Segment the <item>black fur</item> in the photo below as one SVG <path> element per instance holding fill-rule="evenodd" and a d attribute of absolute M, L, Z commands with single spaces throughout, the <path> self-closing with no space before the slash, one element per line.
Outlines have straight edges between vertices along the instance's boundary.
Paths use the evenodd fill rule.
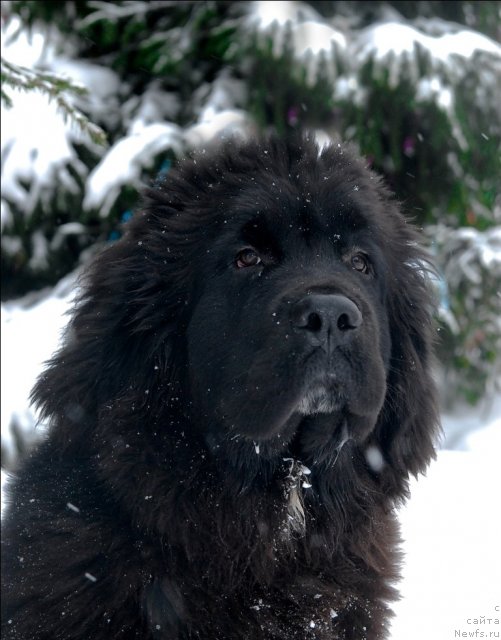
<path fill-rule="evenodd" d="M 409 474 L 421 473 L 434 454 L 437 417 L 430 369 L 431 301 L 417 236 L 376 176 L 346 147 L 332 146 L 320 151 L 307 137 L 286 142 L 270 139 L 229 145 L 181 162 L 163 184 L 146 192 L 143 206 L 120 241 L 106 249 L 90 267 L 65 342 L 35 386 L 33 397 L 51 426 L 49 437 L 24 463 L 10 489 L 10 503 L 3 533 L 3 637 L 24 640 L 90 639 L 239 640 L 377 640 L 385 638 L 398 574 L 398 533 L 393 507 L 407 495 Z"/>

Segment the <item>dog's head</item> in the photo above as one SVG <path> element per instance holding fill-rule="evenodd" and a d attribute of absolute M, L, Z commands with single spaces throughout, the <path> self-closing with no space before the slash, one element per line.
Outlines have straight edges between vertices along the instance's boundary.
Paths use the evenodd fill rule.
<path fill-rule="evenodd" d="M 305 430 L 322 428 L 310 441 L 325 446 L 319 439 L 348 437 L 377 448 L 388 467 L 401 474 L 421 471 L 430 457 L 436 419 L 430 368 L 431 301 L 423 268 L 425 257 L 417 246 L 415 231 L 408 225 L 378 178 L 348 149 L 334 145 L 320 150 L 311 140 L 301 138 L 284 143 L 274 139 L 233 145 L 186 160 L 169 174 L 164 184 L 147 191 L 143 208 L 131 222 L 123 239 L 105 251 L 92 266 L 66 343 L 36 387 L 35 396 L 47 413 L 89 424 L 98 418 L 100 407 L 120 397 L 145 393 L 156 412 L 180 411 L 199 430 L 257 443 L 301 449 Z"/>

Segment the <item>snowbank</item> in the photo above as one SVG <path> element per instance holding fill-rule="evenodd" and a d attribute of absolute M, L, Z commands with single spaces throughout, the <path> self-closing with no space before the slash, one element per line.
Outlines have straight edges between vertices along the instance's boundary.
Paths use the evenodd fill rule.
<path fill-rule="evenodd" d="M 498 463 L 498 448 L 490 446 L 491 435 L 498 435 L 501 431 L 501 419 L 475 438 L 479 447 L 468 452 L 440 451 L 436 462 L 430 466 L 427 476 L 413 483 L 411 501 L 400 511 L 405 555 L 401 588 L 403 599 L 394 606 L 396 617 L 392 626 L 392 640 L 444 640 L 467 636 L 457 635 L 456 631 L 473 633 L 478 629 L 486 634 L 471 637 L 489 637 L 488 632 L 500 632 L 500 624 L 474 624 L 473 620 L 501 618 L 500 611 L 501 557 L 498 544 L 501 539 L 501 519 L 498 504 L 501 481 L 501 469 Z"/>
<path fill-rule="evenodd" d="M 1 433 L 3 462 L 10 463 L 14 457 L 19 437 L 27 443 L 37 440 L 43 432 L 43 424 L 35 428 L 37 419 L 34 409 L 30 405 L 29 396 L 36 379 L 43 369 L 43 365 L 51 356 L 58 347 L 62 331 L 68 320 L 66 313 L 70 310 L 75 292 L 76 274 L 70 274 L 59 283 L 48 295 L 35 297 L 31 294 L 17 301 L 12 301 L 1 304 L 1 368 L 3 373 L 1 391 Z"/>

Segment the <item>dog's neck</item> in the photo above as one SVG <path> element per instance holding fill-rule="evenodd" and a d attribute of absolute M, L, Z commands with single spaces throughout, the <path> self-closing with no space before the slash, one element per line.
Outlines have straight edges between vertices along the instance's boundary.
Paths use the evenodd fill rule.
<path fill-rule="evenodd" d="M 289 472 L 284 481 L 285 489 L 285 496 L 287 503 L 287 512 L 286 516 L 287 520 L 285 524 L 284 531 L 285 537 L 290 538 L 295 536 L 302 537 L 306 534 L 306 521 L 304 501 L 307 493 L 313 486 L 312 470 L 301 462 L 293 458 L 283 458 L 284 462 L 290 465 Z M 335 466 L 342 448 L 350 438 L 346 422 L 343 426 L 340 439 L 336 449 L 336 453 L 331 463 L 331 467 Z"/>

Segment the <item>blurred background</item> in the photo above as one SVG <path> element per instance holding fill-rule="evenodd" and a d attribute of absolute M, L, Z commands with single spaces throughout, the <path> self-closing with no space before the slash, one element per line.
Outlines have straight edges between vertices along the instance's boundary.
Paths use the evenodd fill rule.
<path fill-rule="evenodd" d="M 179 2 L 159 1 L 100 2 L 94 1 L 36 2 L 1 2 L 2 56 L 1 200 L 2 246 L 2 467 L 11 469 L 39 432 L 28 398 L 34 379 L 58 342 L 80 270 L 100 247 L 117 240 L 135 208 L 141 186 L 165 177 L 175 160 L 220 138 L 274 129 L 281 135 L 304 128 L 314 132 L 319 141 L 349 141 L 356 146 L 375 170 L 381 172 L 423 234 L 438 267 L 437 366 L 445 426 L 444 447 L 466 449 L 472 432 L 488 422 L 501 431 L 501 292 L 501 161 L 501 3 L 468 1 Z"/>

